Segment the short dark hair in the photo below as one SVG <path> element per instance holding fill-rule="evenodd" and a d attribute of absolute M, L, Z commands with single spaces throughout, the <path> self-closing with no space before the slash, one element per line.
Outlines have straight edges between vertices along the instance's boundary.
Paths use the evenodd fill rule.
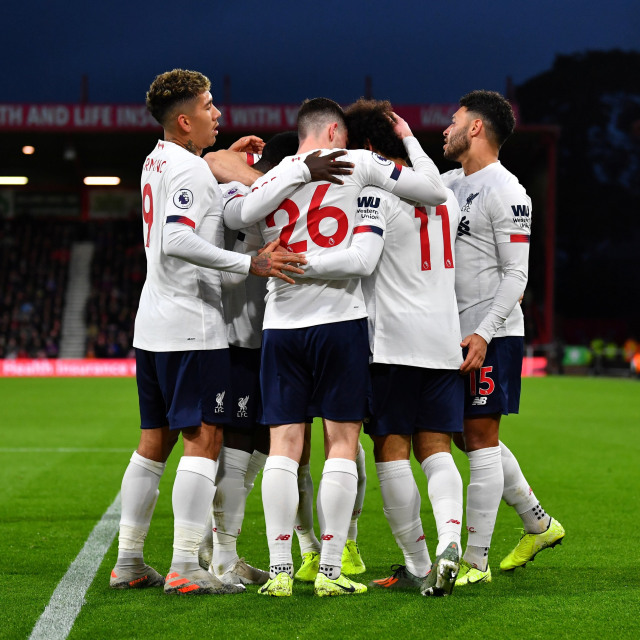
<path fill-rule="evenodd" d="M 209 90 L 211 85 L 209 79 L 200 72 L 180 69 L 175 69 L 156 76 L 146 95 L 146 104 L 147 108 L 154 118 L 164 127 L 168 122 L 168 117 L 175 107 L 196 99 L 199 95 Z"/>
<path fill-rule="evenodd" d="M 346 109 L 345 114 L 348 131 L 349 147 L 362 149 L 369 145 L 377 152 L 388 158 L 397 158 L 406 159 L 407 153 L 403 143 L 394 130 L 392 118 L 392 104 L 387 100 L 369 100 L 361 98 Z"/>
<path fill-rule="evenodd" d="M 262 172 L 264 166 L 264 173 L 280 163 L 285 157 L 295 155 L 298 149 L 298 134 L 294 131 L 289 131 L 276 134 L 269 139 L 265 145 L 263 150 L 261 159 L 253 167 Z"/>
<path fill-rule="evenodd" d="M 489 135 L 500 148 L 515 129 L 515 116 L 511 105 L 507 99 L 498 92 L 483 90 L 475 90 L 463 96 L 459 102 L 460 106 L 478 115 L 483 121 Z"/>
<path fill-rule="evenodd" d="M 316 98 L 304 100 L 298 112 L 297 123 L 299 139 L 303 140 L 312 132 L 318 132 L 326 124 L 330 122 L 337 122 L 346 128 L 344 113 L 342 109 L 338 103 L 328 98 Z"/>

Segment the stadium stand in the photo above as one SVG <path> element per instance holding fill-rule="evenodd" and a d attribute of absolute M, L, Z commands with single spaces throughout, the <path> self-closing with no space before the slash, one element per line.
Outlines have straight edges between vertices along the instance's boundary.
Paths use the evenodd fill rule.
<path fill-rule="evenodd" d="M 22 216 L 15 218 L 1 218 L 0 223 L 0 291 L 0 358 L 56 358 L 59 352 L 63 305 L 71 246 L 78 233 L 77 224 L 58 220 L 35 219 L 28 216 Z"/>
<path fill-rule="evenodd" d="M 95 247 L 91 269 L 91 291 L 86 308 L 86 358 L 116 358 L 133 357 L 132 342 L 135 316 L 146 272 L 144 249 L 142 244 L 139 220 L 137 219 L 112 220 L 90 224 L 90 235 Z"/>

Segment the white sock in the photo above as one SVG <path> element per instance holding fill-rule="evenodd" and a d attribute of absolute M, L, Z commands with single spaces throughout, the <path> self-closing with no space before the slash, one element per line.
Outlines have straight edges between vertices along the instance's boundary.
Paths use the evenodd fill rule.
<path fill-rule="evenodd" d="M 191 456 L 182 456 L 179 463 L 173 488 L 172 498 L 174 518 L 174 538 L 172 566 L 186 562 L 194 568 L 198 568 L 198 549 L 203 537 L 205 524 L 215 495 L 216 462 L 207 458 Z"/>
<path fill-rule="evenodd" d="M 379 479 L 384 508 L 384 513 L 396 541 L 403 553 L 407 569 L 414 575 L 421 577 L 426 575 L 431 565 L 427 546 L 420 517 L 420 510 L 421 498 L 412 471 L 409 460 L 399 460 L 390 462 L 376 463 L 376 470 Z"/>
<path fill-rule="evenodd" d="M 263 469 L 267 459 L 267 455 L 255 449 L 252 454 L 246 471 L 244 483 L 247 495 L 250 493 L 254 486 L 255 480 L 259 472 Z"/>
<path fill-rule="evenodd" d="M 471 564 L 475 564 L 479 570 L 485 571 L 488 563 L 488 550 L 491 545 L 491 540 L 504 485 L 500 446 L 479 449 L 468 453 L 470 468 L 470 479 L 467 491 L 466 523 L 469 534 L 464 559 Z"/>
<path fill-rule="evenodd" d="M 208 512 L 208 513 L 204 529 L 203 538 L 199 546 L 199 556 L 202 555 L 205 559 L 209 558 L 209 563 L 212 556 L 213 548 L 213 534 L 212 530 L 213 524 L 213 504 Z"/>
<path fill-rule="evenodd" d="M 428 494 L 432 506 L 438 534 L 438 544 L 435 555 L 441 554 L 451 542 L 455 542 L 460 548 L 462 515 L 463 509 L 463 486 L 461 477 L 451 454 L 446 452 L 440 452 L 430 456 L 423 461 L 421 466 L 428 480 Z"/>
<path fill-rule="evenodd" d="M 124 474 L 121 489 L 121 514 L 119 536 L 118 563 L 126 565 L 126 559 L 138 559 L 142 560 L 144 543 L 159 493 L 158 487 L 166 464 L 141 457 L 137 452 L 133 452 L 130 462 Z"/>
<path fill-rule="evenodd" d="M 262 496 L 270 558 L 271 578 L 281 571 L 288 570 L 280 567 L 290 567 L 292 574 L 292 567 L 291 538 L 293 534 L 293 526 L 298 505 L 298 489 L 297 482 L 298 462 L 284 456 L 269 456 L 264 467 L 262 486 Z"/>
<path fill-rule="evenodd" d="M 322 540 L 321 546 L 320 565 L 325 567 L 324 573 L 331 578 L 337 568 L 341 567 L 343 550 L 346 542 L 348 529 L 357 491 L 357 469 L 355 461 L 339 458 L 333 458 L 325 461 L 317 498 L 317 508 Z"/>
<path fill-rule="evenodd" d="M 366 475 L 365 452 L 360 442 L 356 458 L 356 462 L 358 477 L 357 492 L 353 511 L 347 537 L 348 540 L 357 540 L 358 528 L 358 520 L 362 512 L 366 488 Z"/>
<path fill-rule="evenodd" d="M 299 466 L 298 473 L 298 483 L 299 503 L 294 525 L 295 531 L 297 535 L 301 554 L 312 552 L 319 552 L 321 546 L 314 531 L 314 518 L 313 514 L 314 500 L 314 491 L 313 480 L 310 473 L 310 466 L 307 464 Z"/>
<path fill-rule="evenodd" d="M 247 469 L 252 456 L 244 451 L 231 448 L 223 447 L 218 462 L 218 469 L 216 479 L 216 495 L 213 502 L 213 548 L 212 565 L 215 573 L 219 576 L 232 568 L 238 559 L 236 547 L 236 540 L 240 533 L 244 517 L 247 493 L 244 483 Z"/>
<path fill-rule="evenodd" d="M 514 508 L 521 517 L 526 533 L 541 533 L 547 530 L 551 519 L 541 506 L 523 474 L 517 460 L 510 450 L 500 441 L 501 456 L 504 478 L 504 487 L 502 497 L 506 503 Z"/>

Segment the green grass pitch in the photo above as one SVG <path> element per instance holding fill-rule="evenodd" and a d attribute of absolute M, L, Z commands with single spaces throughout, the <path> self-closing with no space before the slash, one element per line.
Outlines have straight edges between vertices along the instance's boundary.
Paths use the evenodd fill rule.
<path fill-rule="evenodd" d="M 456 590 L 451 598 L 427 599 L 413 593 L 369 592 L 363 596 L 321 600 L 313 597 L 311 585 L 295 585 L 292 599 L 271 599 L 257 596 L 257 586 L 238 596 L 166 597 L 160 589 L 118 592 L 108 589 L 109 573 L 116 559 L 117 541 L 111 545 L 88 592 L 69 638 L 285 638 L 563 638 L 640 637 L 640 557 L 638 541 L 640 465 L 640 383 L 632 380 L 551 377 L 544 379 L 525 379 L 520 415 L 505 418 L 501 432 L 545 509 L 560 520 L 568 532 L 563 545 L 541 553 L 534 562 L 509 574 L 500 574 L 499 561 L 518 541 L 520 520 L 508 506 L 501 505 L 490 558 L 494 578 L 492 584 Z M 0 544 L 1 554 L 0 638 L 27 638 L 64 574 L 119 491 L 122 475 L 138 439 L 136 386 L 132 379 L 2 379 L 0 421 Z M 402 560 L 383 515 L 370 440 L 362 435 L 368 462 L 368 487 L 358 540 L 367 568 L 362 581 L 387 576 L 391 564 Z M 181 445 L 177 446 L 161 483 L 160 496 L 145 548 L 145 559 L 163 573 L 168 570 L 172 549 L 171 487 Z M 253 564 L 267 568 L 268 556 L 258 478 L 255 491 L 250 495 L 238 550 Z M 414 460 L 415 475 L 423 497 L 422 516 L 431 554 L 435 549 L 435 527 L 427 495 L 426 480 Z M 315 427 L 312 471 L 317 489 L 323 462 L 321 430 Z M 464 481 L 469 480 L 467 458 L 455 453 Z M 300 557 L 294 540 L 294 559 Z"/>

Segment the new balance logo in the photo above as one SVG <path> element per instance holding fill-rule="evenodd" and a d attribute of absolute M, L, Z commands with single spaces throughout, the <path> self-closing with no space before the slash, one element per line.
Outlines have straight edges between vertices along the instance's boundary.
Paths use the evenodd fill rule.
<path fill-rule="evenodd" d="M 288 534 L 280 534 L 274 539 L 277 540 L 287 541 L 292 537 Z"/>
<path fill-rule="evenodd" d="M 323 534 L 321 537 L 322 540 L 326 540 L 327 541 L 332 540 L 334 536 L 330 534 Z"/>
<path fill-rule="evenodd" d="M 380 202 L 380 198 L 368 197 L 358 197 L 358 208 L 377 208 Z"/>
<path fill-rule="evenodd" d="M 459 525 L 461 524 L 461 522 L 455 519 L 451 519 L 447 521 L 447 523 L 451 523 Z"/>
<path fill-rule="evenodd" d="M 425 540 L 425 536 L 424 534 L 420 536 L 416 541 L 417 542 L 424 540 Z"/>
<path fill-rule="evenodd" d="M 239 408 L 237 413 L 237 417 L 248 417 L 247 411 L 246 409 L 248 401 L 250 396 L 248 394 L 247 396 L 238 398 L 238 406 Z"/>
<path fill-rule="evenodd" d="M 473 201 L 479 194 L 479 192 L 477 192 L 477 193 L 469 195 L 466 200 L 466 202 L 461 209 L 461 212 L 469 212 L 470 210 L 471 205 Z"/>
<path fill-rule="evenodd" d="M 475 397 L 472 403 L 472 406 L 485 406 L 487 401 L 487 397 Z"/>
<path fill-rule="evenodd" d="M 461 236 L 466 235 L 470 235 L 470 228 L 469 221 L 466 216 L 462 216 L 458 226 L 457 236 Z"/>
<path fill-rule="evenodd" d="M 216 395 L 216 399 L 217 405 L 215 409 L 215 413 L 223 413 L 224 411 L 224 406 L 223 402 L 224 402 L 225 391 L 221 392 Z"/>

